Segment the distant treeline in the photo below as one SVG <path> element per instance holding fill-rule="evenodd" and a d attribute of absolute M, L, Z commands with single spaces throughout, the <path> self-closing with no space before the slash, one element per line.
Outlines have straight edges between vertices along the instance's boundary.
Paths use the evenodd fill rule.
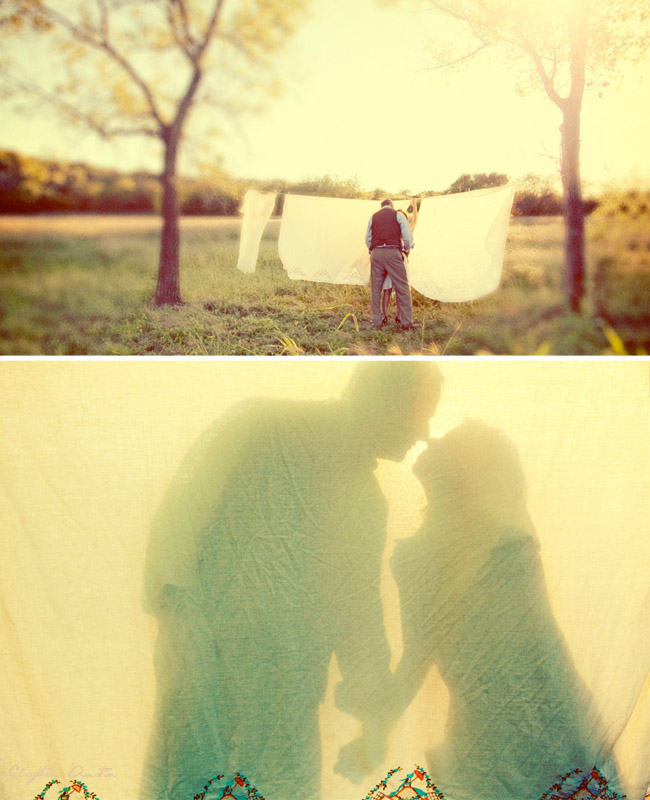
<path fill-rule="evenodd" d="M 101 169 L 84 164 L 43 160 L 0 149 L 0 214 L 19 214 L 65 212 L 88 213 L 160 213 L 161 190 L 157 175 L 145 172 L 123 173 L 116 170 Z M 380 199 L 387 196 L 407 196 L 409 191 L 392 192 L 379 188 L 370 192 L 362 191 L 356 180 L 343 180 L 327 176 L 297 182 L 275 181 L 244 181 L 233 178 L 223 171 L 215 168 L 209 178 L 179 178 L 178 185 L 181 211 L 182 215 L 232 216 L 238 213 L 246 190 L 252 188 L 279 193 L 275 213 L 281 213 L 283 193 L 351 198 Z M 545 179 L 530 175 L 518 184 L 512 213 L 516 216 L 557 215 L 562 213 L 562 200 Z M 502 185 L 508 181 L 508 176 L 498 173 L 461 174 L 444 192 L 435 191 L 425 192 L 419 196 L 432 196 Z M 584 210 L 591 211 L 598 203 L 589 200 Z"/>
<path fill-rule="evenodd" d="M 89 166 L 85 164 L 48 161 L 0 150 L 0 213 L 24 214 L 54 212 L 135 213 L 145 214 L 160 212 L 161 188 L 157 175 L 145 172 L 126 173 Z M 243 195 L 239 183 L 218 172 L 212 181 L 181 178 L 178 185 L 182 214 L 232 215 L 237 213 Z"/>

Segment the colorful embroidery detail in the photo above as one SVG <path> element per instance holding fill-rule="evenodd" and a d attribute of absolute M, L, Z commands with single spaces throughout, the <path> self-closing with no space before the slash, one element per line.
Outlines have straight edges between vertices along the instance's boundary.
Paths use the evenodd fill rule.
<path fill-rule="evenodd" d="M 95 793 L 89 791 L 85 784 L 75 781 L 71 785 L 66 787 L 59 792 L 59 800 L 69 800 L 74 793 L 82 793 L 87 800 L 100 800 Z"/>
<path fill-rule="evenodd" d="M 235 773 L 234 775 L 224 780 L 224 775 L 217 775 L 210 779 L 204 786 L 202 791 L 193 796 L 193 800 L 203 800 L 209 795 L 208 800 L 264 800 L 264 797 L 250 783 L 247 778 L 240 773 Z"/>
<path fill-rule="evenodd" d="M 541 796 L 539 800 L 596 800 L 621 800 L 627 796 L 617 793 L 609 788 L 608 781 L 595 766 L 589 774 L 580 769 L 572 770 L 559 778 L 557 783 L 550 787 L 548 791 Z"/>
<path fill-rule="evenodd" d="M 379 783 L 370 793 L 366 795 L 365 800 L 388 800 L 392 798 L 399 798 L 403 800 L 415 800 L 422 798 L 429 800 L 444 800 L 444 795 L 438 789 L 424 769 L 416 765 L 412 772 L 410 772 L 402 779 L 392 777 L 403 770 L 399 767 L 390 771 L 384 780 Z"/>
<path fill-rule="evenodd" d="M 53 779 L 47 783 L 40 793 L 35 796 L 34 800 L 43 800 L 46 793 L 53 785 L 59 783 L 58 779 Z"/>
<path fill-rule="evenodd" d="M 94 792 L 90 792 L 85 784 L 78 781 L 73 781 L 70 785 L 66 786 L 59 791 L 58 800 L 74 800 L 74 794 L 83 795 L 86 800 L 100 800 Z M 39 794 L 35 796 L 34 800 L 43 800 L 47 791 L 55 784 L 59 784 L 60 780 L 54 779 L 49 781 Z"/>

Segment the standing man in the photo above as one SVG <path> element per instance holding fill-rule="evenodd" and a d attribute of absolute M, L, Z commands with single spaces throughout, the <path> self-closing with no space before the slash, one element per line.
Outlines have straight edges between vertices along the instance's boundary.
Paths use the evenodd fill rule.
<path fill-rule="evenodd" d="M 413 235 L 406 216 L 401 212 L 396 211 L 390 198 L 382 201 L 380 210 L 373 214 L 368 224 L 366 235 L 366 242 L 371 258 L 371 309 L 373 326 L 380 329 L 387 320 L 382 314 L 381 303 L 382 289 L 386 275 L 390 276 L 396 296 L 397 314 L 401 322 L 401 330 L 410 330 L 416 327 L 412 321 L 412 308 L 410 290 L 405 264 L 405 259 L 413 246 Z"/>
<path fill-rule="evenodd" d="M 386 540 L 387 504 L 374 473 L 379 458 L 401 462 L 414 442 L 426 439 L 442 386 L 440 372 L 431 362 L 401 361 L 392 363 L 366 362 L 357 367 L 342 398 L 327 403 L 256 399 L 234 407 L 201 436 L 188 454 L 156 515 L 148 548 L 145 575 L 145 609 L 159 621 L 155 658 L 157 698 L 141 800 L 183 800 L 195 796 L 213 775 L 240 772 L 269 800 L 319 800 L 321 747 L 318 712 L 326 690 L 329 663 L 335 653 L 343 680 L 338 690 L 362 724 L 369 744 L 368 764 L 382 761 L 374 723 L 390 681 L 390 653 L 384 625 L 380 589 L 381 562 Z"/>

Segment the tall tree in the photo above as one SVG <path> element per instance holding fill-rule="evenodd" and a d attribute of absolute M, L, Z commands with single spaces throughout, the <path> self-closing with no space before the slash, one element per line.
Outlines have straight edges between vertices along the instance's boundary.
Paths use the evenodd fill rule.
<path fill-rule="evenodd" d="M 275 90 L 277 83 L 269 74 L 270 56 L 290 34 L 307 0 L 0 0 L 0 31 L 8 46 L 1 67 L 2 89 L 11 96 L 32 96 L 53 106 L 69 120 L 87 125 L 100 137 L 145 136 L 162 144 L 162 227 L 156 299 L 157 304 L 181 303 L 179 267 L 179 205 L 176 183 L 178 156 L 191 111 L 200 105 L 229 115 L 251 105 L 246 100 L 260 95 L 258 89 Z M 48 58 L 48 67 L 35 78 L 28 76 L 23 61 L 33 35 Z"/>
<path fill-rule="evenodd" d="M 584 241 L 584 215 L 579 161 L 581 112 L 585 89 L 605 85 L 620 69 L 622 63 L 637 62 L 650 46 L 650 0 L 417 0 L 428 4 L 463 23 L 470 36 L 464 52 L 446 56 L 443 66 L 461 62 L 491 45 L 502 47 L 508 58 L 520 68 L 520 89 L 526 89 L 533 85 L 541 86 L 562 114 L 560 160 L 564 200 L 565 236 L 565 287 L 571 310 L 579 311 L 584 294 L 585 274 Z"/>

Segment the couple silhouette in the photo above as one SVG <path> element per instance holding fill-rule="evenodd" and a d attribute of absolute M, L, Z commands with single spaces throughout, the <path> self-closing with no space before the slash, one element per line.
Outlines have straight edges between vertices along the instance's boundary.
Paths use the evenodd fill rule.
<path fill-rule="evenodd" d="M 413 468 L 427 495 L 427 512 L 418 534 L 399 543 L 390 562 L 400 595 L 404 656 L 392 674 L 380 592 L 381 561 L 386 541 L 387 504 L 374 473 L 379 458 L 401 462 L 415 442 L 429 440 L 429 423 L 441 395 L 442 377 L 435 363 L 420 361 L 366 362 L 357 366 L 340 400 L 325 402 L 250 400 L 232 409 L 212 426 L 189 451 L 154 520 L 145 569 L 145 609 L 159 619 L 155 661 L 157 698 L 142 788 L 142 800 L 190 800 L 212 774 L 241 772 L 270 800 L 319 800 L 321 753 L 318 708 L 324 697 L 330 660 L 335 653 L 343 680 L 336 689 L 337 705 L 362 722 L 362 736 L 341 749 L 335 770 L 356 783 L 382 764 L 389 732 L 414 697 L 431 666 L 436 663 L 451 695 L 444 743 L 428 754 L 428 771 L 451 800 L 535 800 L 564 769 L 601 767 L 613 782 L 616 768 L 603 747 L 602 729 L 591 696 L 576 671 L 548 601 L 537 539 L 526 510 L 525 481 L 515 448 L 503 433 L 471 421 L 430 443 Z"/>

